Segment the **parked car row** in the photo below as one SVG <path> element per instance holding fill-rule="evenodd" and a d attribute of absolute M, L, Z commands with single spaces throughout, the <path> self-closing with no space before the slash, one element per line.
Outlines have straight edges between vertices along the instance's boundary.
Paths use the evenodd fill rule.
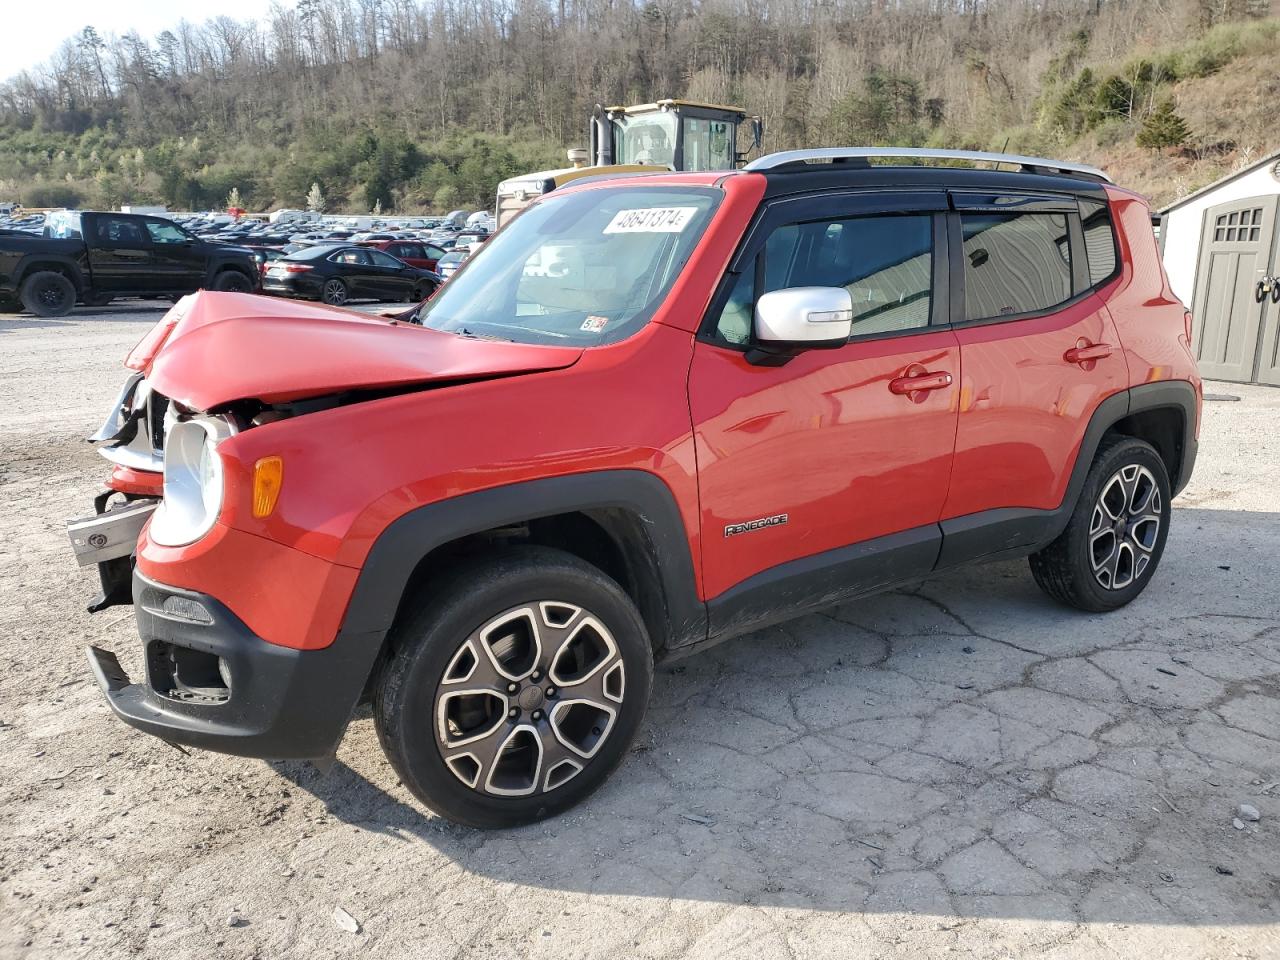
<path fill-rule="evenodd" d="M 50 214 L 0 217 L 0 313 L 27 311 L 43 316 L 65 316 L 77 303 L 99 307 L 121 297 L 175 298 L 199 289 L 251 291 L 318 300 L 337 306 L 358 299 L 397 301 L 426 299 L 489 235 L 484 218 L 458 211 L 448 217 L 377 223 L 386 229 L 353 229 L 374 224 L 309 218 L 307 232 L 294 232 L 295 223 L 279 217 L 275 223 L 223 214 L 174 214 L 59 211 Z"/>
<path fill-rule="evenodd" d="M 352 244 L 310 246 L 270 262 L 263 273 L 262 288 L 264 293 L 309 299 L 318 299 L 329 305 L 340 306 L 353 299 L 371 299 L 383 301 L 420 301 L 432 296 L 442 280 L 436 272 L 409 264 L 381 250 Z"/>

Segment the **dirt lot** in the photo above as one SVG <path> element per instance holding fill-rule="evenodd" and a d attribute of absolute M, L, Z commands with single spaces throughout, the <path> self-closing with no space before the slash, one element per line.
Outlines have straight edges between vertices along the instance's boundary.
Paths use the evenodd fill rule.
<path fill-rule="evenodd" d="M 1029 957 L 1280 958 L 1280 391 L 1212 384 L 1241 401 L 1207 403 L 1200 466 L 1180 500 L 1159 577 L 1137 603 L 1111 616 L 1086 616 L 1053 606 L 1033 585 L 1022 561 L 979 568 L 751 636 L 661 671 L 641 741 L 611 782 L 588 803 L 560 819 L 510 833 L 476 833 L 427 816 L 399 784 L 379 751 L 367 712 L 353 723 L 332 772 L 197 753 L 187 756 L 114 720 L 89 676 L 81 648 L 92 640 L 115 650 L 134 673 L 140 656 L 128 609 L 85 614 L 96 580 L 74 566 L 61 523 L 87 510 L 104 464 L 80 438 L 97 426 L 122 378 L 121 358 L 161 312 L 113 308 L 60 321 L 3 320 L 0 331 L 0 607 L 0 957 L 223 957 L 606 958 Z M 1232 827 L 1239 803 L 1255 806 L 1262 819 Z M 360 922 L 354 934 L 334 922 L 338 906 Z"/>

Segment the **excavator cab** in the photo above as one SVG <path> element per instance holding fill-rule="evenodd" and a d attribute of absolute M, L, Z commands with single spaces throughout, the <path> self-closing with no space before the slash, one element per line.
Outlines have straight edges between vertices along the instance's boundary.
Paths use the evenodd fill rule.
<path fill-rule="evenodd" d="M 753 149 L 760 149 L 762 130 L 760 117 L 749 117 L 742 108 L 669 99 L 630 107 L 597 107 L 590 125 L 590 150 L 573 149 L 568 152 L 571 167 L 528 174 L 506 180 L 498 185 L 495 217 L 499 228 L 528 206 L 536 197 L 584 177 L 669 170 L 680 171 L 731 170 L 744 161 L 747 153 L 737 151 L 739 128 L 749 120 Z"/>

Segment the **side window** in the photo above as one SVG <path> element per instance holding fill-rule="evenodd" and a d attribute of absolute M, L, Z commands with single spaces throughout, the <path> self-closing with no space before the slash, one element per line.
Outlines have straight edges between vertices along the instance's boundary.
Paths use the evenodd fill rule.
<path fill-rule="evenodd" d="M 332 262 L 345 264 L 362 265 L 366 265 L 371 262 L 367 252 L 360 249 L 348 249 L 337 252 L 329 257 Z"/>
<path fill-rule="evenodd" d="M 427 258 L 430 259 L 438 259 L 445 255 L 446 251 L 441 248 L 432 245 L 428 245 L 425 247 Z"/>
<path fill-rule="evenodd" d="M 967 320 L 987 319 L 1045 311 L 1071 298 L 1073 292 L 1067 215 L 1046 213 L 1008 214 L 961 214 L 965 286 L 965 315 Z"/>
<path fill-rule="evenodd" d="M 128 248 L 149 247 L 149 241 L 139 223 L 133 219 L 102 217 L 98 221 L 97 231 L 99 243 L 108 246 Z"/>
<path fill-rule="evenodd" d="M 1096 286 L 1107 280 L 1116 272 L 1117 260 L 1115 238 L 1107 205 L 1100 202 L 1081 200 L 1080 205 L 1085 249 L 1091 285 Z"/>
<path fill-rule="evenodd" d="M 380 250 L 370 250 L 366 252 L 374 265 L 384 268 L 400 268 L 404 265 L 394 257 Z"/>
<path fill-rule="evenodd" d="M 153 242 L 157 244 L 166 244 L 183 243 L 190 239 L 181 229 L 174 224 L 164 221 L 147 219 L 144 224 Z"/>
<path fill-rule="evenodd" d="M 900 332 L 928 327 L 931 317 L 933 261 L 933 218 L 927 214 L 856 217 L 783 225 L 768 237 L 757 272 L 747 272 L 740 278 L 719 316 L 716 329 L 723 340 L 740 345 L 750 342 L 758 273 L 762 293 L 799 286 L 834 286 L 847 288 L 853 302 L 853 337 Z"/>

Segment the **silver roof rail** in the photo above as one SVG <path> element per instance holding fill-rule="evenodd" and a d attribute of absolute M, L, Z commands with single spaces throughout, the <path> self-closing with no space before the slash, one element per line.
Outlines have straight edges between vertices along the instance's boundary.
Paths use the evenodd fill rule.
<path fill-rule="evenodd" d="M 880 147 L 836 147 L 783 151 L 762 156 L 748 163 L 744 169 L 748 171 L 772 170 L 787 165 L 815 161 L 863 160 L 893 158 L 924 160 L 964 160 L 1016 165 L 1026 172 L 1048 171 L 1057 173 L 1082 175 L 1109 183 L 1113 182 L 1109 176 L 1098 168 L 1083 164 L 1011 154 L 948 149 Z"/>

